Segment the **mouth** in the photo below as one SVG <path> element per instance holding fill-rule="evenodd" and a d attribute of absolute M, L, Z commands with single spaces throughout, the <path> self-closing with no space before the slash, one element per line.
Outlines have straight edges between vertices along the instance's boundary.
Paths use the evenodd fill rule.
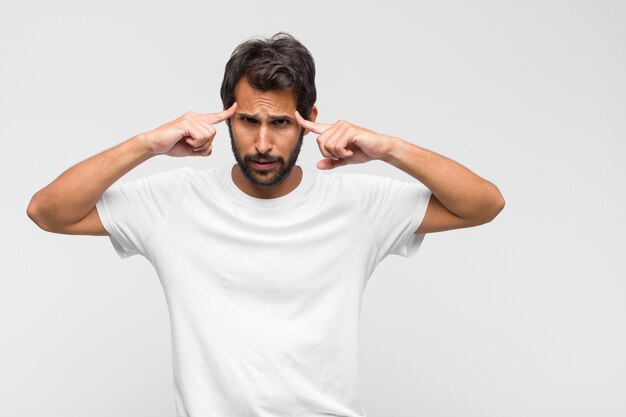
<path fill-rule="evenodd" d="M 276 161 L 257 161 L 253 160 L 251 161 L 253 166 L 260 169 L 267 169 L 271 168 L 275 165 Z"/>

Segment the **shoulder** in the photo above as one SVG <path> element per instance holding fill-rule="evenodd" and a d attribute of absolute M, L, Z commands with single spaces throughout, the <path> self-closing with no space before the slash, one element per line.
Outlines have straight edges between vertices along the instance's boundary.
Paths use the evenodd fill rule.
<path fill-rule="evenodd" d="M 368 173 L 346 172 L 334 172 L 320 175 L 321 177 L 325 177 L 328 184 L 329 185 L 333 184 L 340 188 L 347 189 L 354 191 L 362 192 L 363 190 L 380 188 L 381 187 L 388 186 L 390 182 L 397 181 L 392 178 L 382 176 Z"/>
<path fill-rule="evenodd" d="M 151 192 L 151 190 L 156 190 L 178 188 L 189 176 L 191 172 L 190 167 L 180 167 L 147 174 L 133 179 L 127 180 L 122 179 L 113 184 L 107 191 L 110 193 L 117 190 L 124 191 L 132 191 Z"/>
<path fill-rule="evenodd" d="M 372 174 L 365 173 L 349 172 L 320 172 L 317 176 L 328 183 L 347 184 L 370 183 L 374 182 L 384 181 L 385 177 L 380 176 Z"/>
<path fill-rule="evenodd" d="M 184 166 L 163 171 L 147 176 L 159 180 L 166 180 L 170 179 L 188 182 L 195 180 L 211 180 L 220 181 L 223 176 L 223 167 L 215 167 L 204 169 L 197 168 L 189 166 Z"/>
<path fill-rule="evenodd" d="M 158 182 L 167 180 L 171 179 L 182 178 L 186 177 L 192 170 L 192 168 L 185 166 L 183 167 L 173 168 L 152 173 L 142 176 L 132 181 L 139 181 Z"/>

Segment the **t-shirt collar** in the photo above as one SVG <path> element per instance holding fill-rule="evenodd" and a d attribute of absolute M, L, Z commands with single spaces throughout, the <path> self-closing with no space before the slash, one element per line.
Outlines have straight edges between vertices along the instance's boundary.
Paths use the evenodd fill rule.
<path fill-rule="evenodd" d="M 285 205 L 295 200 L 308 190 L 313 182 L 314 171 L 307 167 L 299 165 L 294 166 L 294 169 L 299 166 L 302 170 L 302 178 L 297 187 L 288 193 L 280 197 L 267 199 L 254 197 L 249 195 L 240 189 L 234 182 L 232 178 L 232 169 L 235 164 L 228 162 L 221 166 L 221 173 L 227 189 L 231 195 L 242 202 L 252 205 L 262 207 L 272 207 Z"/>

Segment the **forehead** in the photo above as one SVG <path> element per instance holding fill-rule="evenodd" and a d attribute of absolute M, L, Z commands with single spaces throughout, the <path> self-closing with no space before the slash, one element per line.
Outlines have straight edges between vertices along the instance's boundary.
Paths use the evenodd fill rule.
<path fill-rule="evenodd" d="M 293 90 L 275 90 L 263 91 L 253 88 L 244 76 L 235 87 L 235 100 L 237 103 L 237 110 L 245 113 L 250 112 L 275 112 L 280 111 L 293 113 L 296 109 L 296 102 Z"/>

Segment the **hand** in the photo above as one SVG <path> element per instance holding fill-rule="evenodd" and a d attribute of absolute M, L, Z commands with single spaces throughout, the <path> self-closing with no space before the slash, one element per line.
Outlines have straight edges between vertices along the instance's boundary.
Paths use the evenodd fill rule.
<path fill-rule="evenodd" d="M 230 108 L 217 113 L 207 114 L 200 114 L 189 111 L 182 116 L 159 127 L 143 134 L 139 135 L 153 155 L 164 154 L 175 157 L 192 156 L 209 156 L 212 152 L 212 142 L 217 130 L 212 126 L 228 119 L 235 113 L 238 104 L 234 103 Z"/>
<path fill-rule="evenodd" d="M 334 124 L 324 124 L 312 122 L 302 118 L 296 110 L 296 119 L 301 127 L 318 134 L 317 142 L 321 152 L 325 158 L 317 163 L 318 168 L 324 170 L 332 169 L 343 165 L 363 163 L 368 161 L 382 159 L 388 154 L 393 138 L 349 123 L 341 119 Z"/>

